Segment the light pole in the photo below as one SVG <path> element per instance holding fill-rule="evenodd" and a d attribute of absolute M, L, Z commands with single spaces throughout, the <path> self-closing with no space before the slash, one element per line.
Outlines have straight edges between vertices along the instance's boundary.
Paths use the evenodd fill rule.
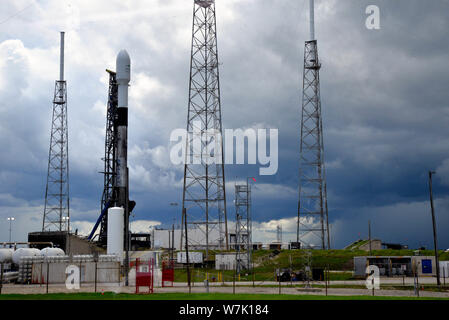
<path fill-rule="evenodd" d="M 435 255 L 436 267 L 437 285 L 439 286 L 441 285 L 440 280 L 439 264 L 438 249 L 437 241 L 436 224 L 433 199 L 432 186 L 432 175 L 436 173 L 437 172 L 429 171 L 429 181 L 430 195 L 431 209 L 433 228 L 434 245 Z"/>
<path fill-rule="evenodd" d="M 8 220 L 10 225 L 9 230 L 9 235 L 10 249 L 12 246 L 11 244 L 12 240 L 12 221 L 16 220 L 15 219 L 14 217 L 8 217 L 7 220 Z"/>
<path fill-rule="evenodd" d="M 69 223 L 70 217 L 62 217 L 62 221 L 63 223 L 67 223 L 67 238 L 66 236 L 67 241 L 65 250 L 68 255 L 70 255 L 71 250 L 70 243 L 70 227 Z"/>
<path fill-rule="evenodd" d="M 70 234 L 69 223 L 70 217 L 62 217 L 62 219 L 63 223 L 67 223 L 67 230 Z"/>
<path fill-rule="evenodd" d="M 174 240 L 175 239 L 174 232 L 174 228 L 176 220 L 176 217 L 174 217 L 173 222 L 171 234 L 171 246 L 170 250 L 171 256 L 171 261 L 175 260 L 174 259 L 174 253 L 175 249 Z M 178 203 L 177 202 L 173 202 L 169 204 L 173 207 L 178 207 Z M 182 250 L 182 248 L 179 249 Z M 182 233 L 182 230 L 181 231 Z M 170 232 L 169 233 L 170 235 Z"/>
<path fill-rule="evenodd" d="M 369 247 L 370 257 L 372 254 L 372 246 L 371 231 L 371 222 L 372 221 L 368 220 L 368 224 L 369 238 Z"/>

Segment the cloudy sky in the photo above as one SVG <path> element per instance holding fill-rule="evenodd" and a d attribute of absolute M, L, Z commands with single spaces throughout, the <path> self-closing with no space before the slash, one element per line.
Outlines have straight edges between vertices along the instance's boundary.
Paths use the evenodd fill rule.
<path fill-rule="evenodd" d="M 66 76 L 68 84 L 69 147 L 72 227 L 86 234 L 98 218 L 102 186 L 102 176 L 107 88 L 106 68 L 115 69 L 115 57 L 120 49 L 126 48 L 132 59 L 129 134 L 130 197 L 137 202 L 133 219 L 132 231 L 147 231 L 150 225 L 180 223 L 181 209 L 168 205 L 182 199 L 182 168 L 169 162 L 170 132 L 186 125 L 193 1 L 181 0 L 2 0 L 0 7 L 0 241 L 9 240 L 7 216 L 14 216 L 13 235 L 14 240 L 25 240 L 27 232 L 40 230 L 42 223 L 54 83 L 59 73 L 59 31 L 66 30 Z M 338 248 L 367 235 L 367 221 L 372 220 L 373 236 L 387 242 L 407 243 L 412 247 L 433 245 L 427 176 L 428 170 L 436 170 L 434 190 L 440 248 L 449 248 L 449 1 L 394 0 L 316 0 L 316 32 L 322 64 L 321 81 L 325 150 L 327 170 L 332 246 Z M 259 176 L 259 166 L 227 165 L 228 217 L 233 218 L 233 184 L 250 176 L 258 180 L 253 188 L 253 215 L 256 241 L 274 240 L 277 224 L 283 225 L 283 240 L 294 239 L 298 180 L 300 106 L 304 41 L 308 39 L 308 0 L 216 0 L 223 122 L 224 128 L 279 128 L 279 170 L 275 176 Z M 365 8 L 372 4 L 380 6 L 381 30 L 367 30 Z"/>

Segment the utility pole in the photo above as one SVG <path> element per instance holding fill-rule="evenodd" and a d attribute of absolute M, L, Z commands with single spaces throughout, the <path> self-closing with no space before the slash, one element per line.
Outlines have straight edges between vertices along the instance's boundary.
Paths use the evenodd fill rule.
<path fill-rule="evenodd" d="M 433 228 L 434 245 L 435 255 L 436 267 L 437 281 L 437 285 L 440 286 L 441 285 L 440 278 L 439 260 L 438 251 L 437 239 L 436 226 L 436 221 L 435 216 L 433 199 L 432 184 L 432 175 L 436 173 L 437 172 L 429 171 L 429 181 L 430 197 L 431 209 Z"/>
<path fill-rule="evenodd" d="M 370 257 L 372 254 L 372 249 L 371 234 L 371 224 L 369 219 L 368 223 L 369 239 L 369 247 Z"/>
<path fill-rule="evenodd" d="M 173 262 L 174 258 L 175 245 L 174 244 L 174 223 L 172 226 L 172 239 L 171 243 L 172 247 L 171 254 L 171 263 Z"/>
<path fill-rule="evenodd" d="M 186 208 L 183 208 L 183 218 L 185 230 L 185 242 L 186 258 L 187 274 L 187 278 L 189 290 L 189 293 L 191 293 L 191 283 L 190 274 L 189 261 L 188 246 L 187 221 L 187 217 Z"/>
<path fill-rule="evenodd" d="M 12 247 L 12 243 L 11 245 L 12 239 L 12 221 L 16 220 L 15 219 L 14 217 L 8 217 L 7 220 L 8 220 L 10 225 L 9 228 L 9 236 L 10 248 Z"/>

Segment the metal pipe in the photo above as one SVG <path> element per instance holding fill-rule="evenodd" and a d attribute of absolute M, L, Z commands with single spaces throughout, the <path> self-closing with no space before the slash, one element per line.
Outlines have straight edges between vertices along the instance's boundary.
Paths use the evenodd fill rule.
<path fill-rule="evenodd" d="M 49 290 L 49 262 L 47 262 L 47 266 L 46 279 L 46 294 L 48 294 Z"/>
<path fill-rule="evenodd" d="M 314 0 L 310 0 L 310 40 L 315 40 L 315 33 L 314 16 Z"/>
<path fill-rule="evenodd" d="M 436 172 L 429 171 L 429 179 L 430 197 L 431 207 L 432 221 L 433 227 L 434 247 L 435 255 L 436 267 L 437 285 L 439 286 L 441 285 L 440 278 L 439 260 L 438 251 L 437 239 L 436 224 L 433 199 L 432 184 L 432 175 Z"/>
<path fill-rule="evenodd" d="M 171 245 L 172 243 L 171 258 L 172 263 L 174 260 L 174 253 L 175 249 L 174 242 L 174 223 L 172 226 L 172 238 Z"/>
<path fill-rule="evenodd" d="M 371 223 L 369 219 L 368 223 L 369 235 L 369 253 L 371 257 L 372 254 L 372 247 L 371 232 Z"/>
<path fill-rule="evenodd" d="M 5 247 L 7 245 L 14 244 L 15 246 L 18 245 L 31 245 L 48 244 L 52 246 L 50 247 L 54 247 L 54 244 L 51 242 L 1 242 L 1 245 Z"/>
<path fill-rule="evenodd" d="M 97 272 L 98 264 L 96 260 L 95 263 L 95 285 L 94 283 L 95 287 L 95 292 L 94 290 L 95 294 L 97 291 Z"/>
<path fill-rule="evenodd" d="M 185 230 L 185 242 L 186 258 L 187 276 L 189 291 L 189 295 L 191 292 L 191 280 L 190 275 L 189 260 L 188 245 L 187 226 L 187 217 L 186 208 L 183 208 L 183 218 L 185 225 L 184 224 Z"/>
<path fill-rule="evenodd" d="M 14 217 L 8 217 L 7 219 L 9 222 L 9 242 L 12 242 L 12 221 L 16 220 L 15 219 Z"/>
<path fill-rule="evenodd" d="M 0 294 L 2 293 L 3 281 L 3 275 L 4 265 L 2 262 L 0 265 L 1 270 L 0 271 Z"/>
<path fill-rule="evenodd" d="M 64 81 L 64 52 L 65 42 L 64 35 L 65 37 L 65 32 L 61 32 L 61 36 L 60 51 L 60 81 Z"/>

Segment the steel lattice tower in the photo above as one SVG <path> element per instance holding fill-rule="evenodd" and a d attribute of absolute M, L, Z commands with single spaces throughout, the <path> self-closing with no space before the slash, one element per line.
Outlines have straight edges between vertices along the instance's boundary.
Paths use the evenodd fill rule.
<path fill-rule="evenodd" d="M 235 185 L 235 197 L 236 219 L 236 269 L 237 273 L 244 269 L 251 269 L 252 236 L 251 209 L 251 187 L 247 181 L 247 185 Z"/>
<path fill-rule="evenodd" d="M 315 39 L 314 24 L 314 1 L 310 0 L 310 26 L 311 40 L 305 42 L 303 84 L 302 111 L 300 149 L 299 188 L 299 193 L 297 227 L 297 243 L 301 240 L 305 243 L 304 236 L 310 236 L 319 239 L 320 244 L 323 249 L 330 248 L 328 221 L 327 190 L 325 172 L 322 117 L 321 110 L 320 85 L 320 72 L 321 66 L 318 56 L 317 40 Z"/>
<path fill-rule="evenodd" d="M 60 72 L 60 79 L 56 81 L 54 99 L 49 154 L 47 179 L 44 212 L 42 231 L 69 231 L 70 222 L 69 219 L 70 215 L 69 206 L 69 173 L 68 150 L 68 135 L 67 112 L 67 85 L 64 79 L 64 32 L 61 32 Z"/>
<path fill-rule="evenodd" d="M 219 249 L 228 248 L 228 239 L 223 149 L 221 137 L 222 130 L 219 73 L 217 42 L 216 21 L 215 0 L 194 0 L 192 35 L 190 79 L 185 160 L 183 195 L 183 207 L 187 213 L 187 222 L 189 229 L 196 229 L 195 236 L 188 235 L 188 245 L 194 248 L 205 249 L 207 258 L 211 247 Z M 185 239 L 184 228 L 181 237 L 181 248 Z M 211 164 L 213 158 L 220 160 Z M 214 144 L 215 148 L 210 147 Z"/>
<path fill-rule="evenodd" d="M 106 121 L 105 150 L 105 155 L 103 159 L 104 163 L 104 187 L 101 202 L 101 211 L 107 210 L 107 208 L 115 205 L 116 197 L 116 181 L 117 161 L 116 157 L 117 143 L 117 128 L 116 124 L 117 118 L 118 96 L 118 88 L 116 80 L 116 73 L 107 69 L 109 76 L 109 82 L 108 99 Z M 99 242 L 106 245 L 107 237 L 107 213 L 105 212 L 102 217 L 99 238 Z"/>

